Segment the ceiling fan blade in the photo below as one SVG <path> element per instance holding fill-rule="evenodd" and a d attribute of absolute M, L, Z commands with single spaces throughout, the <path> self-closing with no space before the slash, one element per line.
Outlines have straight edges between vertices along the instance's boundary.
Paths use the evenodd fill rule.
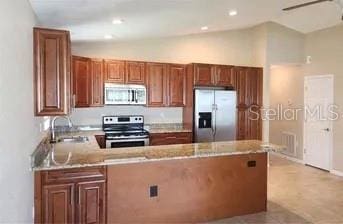
<path fill-rule="evenodd" d="M 290 7 L 282 9 L 284 10 L 282 11 L 288 11 L 293 10 L 299 8 L 300 8 L 311 5 L 320 3 L 325 2 L 331 2 L 334 0 L 315 0 L 317 1 L 313 1 L 311 2 L 305 3 Z"/>

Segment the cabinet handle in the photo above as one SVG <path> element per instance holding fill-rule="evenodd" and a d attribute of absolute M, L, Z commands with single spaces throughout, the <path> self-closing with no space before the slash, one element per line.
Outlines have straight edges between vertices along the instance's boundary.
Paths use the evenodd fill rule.
<path fill-rule="evenodd" d="M 170 137 L 166 137 L 166 139 L 177 139 L 177 137 L 176 136 L 172 136 Z"/>

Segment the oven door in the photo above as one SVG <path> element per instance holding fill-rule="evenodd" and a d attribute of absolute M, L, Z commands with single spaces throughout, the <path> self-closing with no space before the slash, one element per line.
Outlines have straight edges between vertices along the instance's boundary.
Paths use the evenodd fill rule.
<path fill-rule="evenodd" d="M 149 144 L 149 138 L 143 138 L 139 139 L 122 139 L 110 140 L 106 140 L 106 148 L 114 148 L 131 147 L 148 146 Z"/>

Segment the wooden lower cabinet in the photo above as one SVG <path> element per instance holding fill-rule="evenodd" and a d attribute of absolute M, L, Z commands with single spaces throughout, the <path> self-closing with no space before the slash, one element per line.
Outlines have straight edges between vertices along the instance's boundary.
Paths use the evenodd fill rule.
<path fill-rule="evenodd" d="M 77 192 L 78 190 L 77 199 L 77 203 L 78 201 L 77 208 L 78 206 L 77 213 L 77 223 L 93 224 L 94 223 L 105 223 L 106 217 L 106 211 L 104 210 L 106 201 L 105 182 L 104 180 L 100 181 L 86 182 L 77 184 Z"/>
<path fill-rule="evenodd" d="M 43 223 L 74 223 L 74 212 L 75 208 L 74 203 L 74 198 L 75 184 L 62 184 L 58 185 L 48 185 L 43 187 Z"/>
<path fill-rule="evenodd" d="M 188 144 L 192 143 L 192 133 L 190 132 L 184 132 L 180 133 L 164 133 L 150 134 L 150 145 L 154 146 L 155 145 L 163 145 L 182 144 Z"/>
<path fill-rule="evenodd" d="M 85 224 L 106 223 L 106 191 L 107 171 L 107 167 L 90 167 L 88 168 L 71 169 L 48 171 L 39 171 L 35 173 L 35 223 L 47 223 L 51 224 L 58 223 L 80 223 Z"/>

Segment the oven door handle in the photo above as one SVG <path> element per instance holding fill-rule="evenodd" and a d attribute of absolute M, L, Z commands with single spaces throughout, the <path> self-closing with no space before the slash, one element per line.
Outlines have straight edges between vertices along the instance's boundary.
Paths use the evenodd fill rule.
<path fill-rule="evenodd" d="M 145 141 L 149 139 L 150 138 L 137 138 L 133 139 L 107 139 L 105 140 L 112 143 L 113 142 L 136 142 Z"/>

